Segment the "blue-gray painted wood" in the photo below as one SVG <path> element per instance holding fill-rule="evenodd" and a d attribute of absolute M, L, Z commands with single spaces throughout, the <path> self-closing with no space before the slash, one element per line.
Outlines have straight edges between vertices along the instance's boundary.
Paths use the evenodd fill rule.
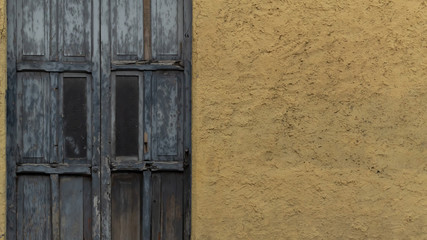
<path fill-rule="evenodd" d="M 16 163 L 18 158 L 17 133 L 18 135 L 17 126 L 18 121 L 17 118 L 17 110 L 16 106 L 17 98 L 17 82 L 16 65 L 17 59 L 16 48 L 17 37 L 16 24 L 17 20 L 16 1 L 7 1 L 7 32 L 8 30 L 7 39 L 7 85 L 6 100 L 7 104 L 6 109 L 6 123 L 7 127 L 6 144 L 6 154 L 7 182 L 6 197 L 7 197 L 6 228 L 7 240 L 16 240 L 17 228 L 17 204 Z"/>
<path fill-rule="evenodd" d="M 151 200 L 152 202 L 151 195 L 151 191 L 152 193 L 151 186 L 151 178 L 152 176 L 151 171 L 144 171 L 143 174 L 143 190 L 141 195 L 142 203 L 142 227 L 141 225 L 142 233 L 142 239 L 150 239 L 151 237 Z"/>
<path fill-rule="evenodd" d="M 63 61 L 70 62 L 68 61 L 75 62 L 90 61 L 91 59 L 90 53 L 91 53 L 92 35 L 91 31 L 92 25 L 92 21 L 94 21 L 94 16 L 92 13 L 92 0 L 58 0 L 58 29 L 59 59 Z"/>
<path fill-rule="evenodd" d="M 61 240 L 68 240 L 83 239 L 84 219 L 84 209 L 83 200 L 84 196 L 83 187 L 83 179 L 80 177 L 72 177 L 64 176 L 60 178 L 60 236 Z"/>
<path fill-rule="evenodd" d="M 50 91 L 49 90 L 50 81 L 48 73 L 32 72 L 18 73 L 18 109 L 21 109 L 18 113 L 18 128 L 20 132 L 18 141 L 21 148 L 21 153 L 22 159 L 19 159 L 18 162 L 33 163 L 44 163 L 48 162 L 47 149 L 49 135 L 48 131 L 49 121 L 48 107 Z"/>
<path fill-rule="evenodd" d="M 152 57 L 156 60 L 165 60 L 180 59 L 181 57 L 183 36 L 183 0 L 151 0 L 151 13 L 152 47 Z"/>
<path fill-rule="evenodd" d="M 165 160 L 169 161 L 174 160 L 183 160 L 183 113 L 184 109 L 183 102 L 183 80 L 181 72 L 166 72 L 157 72 L 153 74 L 152 83 L 152 110 L 152 138 L 153 146 L 151 147 L 153 160 Z"/>
<path fill-rule="evenodd" d="M 30 175 L 18 177 L 18 225 L 17 232 L 19 240 L 36 239 L 44 239 L 48 240 L 52 239 L 51 232 L 51 199 L 50 178 L 47 176 L 37 176 Z"/>
<path fill-rule="evenodd" d="M 143 18 L 142 14 L 143 4 L 143 0 L 111 0 L 111 40 L 113 55 L 113 60 L 142 60 L 143 58 L 144 41 L 143 36 Z"/>
<path fill-rule="evenodd" d="M 172 238 L 178 234 L 186 239 L 190 238 L 191 154 L 191 114 L 191 0 L 137 0 L 138 36 L 130 36 L 129 41 L 137 37 L 137 53 L 132 56 L 134 63 L 129 62 L 128 55 L 110 51 L 114 45 L 110 35 L 112 25 L 117 25 L 116 21 L 110 21 L 110 14 L 114 14 L 115 10 L 108 0 L 36 0 L 32 2 L 43 6 L 43 27 L 27 27 L 25 31 L 30 32 L 37 28 L 36 42 L 44 42 L 42 47 L 28 50 L 23 44 L 23 39 L 27 41 L 28 36 L 13 29 L 21 29 L 30 22 L 35 22 L 41 16 L 37 12 L 35 18 L 24 14 L 30 12 L 22 7 L 30 0 L 8 0 L 8 16 L 13 16 L 14 20 L 8 22 L 8 141 L 7 145 L 8 173 L 8 239 L 16 239 L 17 228 L 16 211 L 21 211 L 21 215 L 24 208 L 17 208 L 16 197 L 24 193 L 14 184 L 24 179 L 26 173 L 36 177 L 52 176 L 48 182 L 52 185 L 50 200 L 52 213 L 51 226 L 54 232 L 54 221 L 55 201 L 58 197 L 57 178 L 62 178 L 64 174 L 79 176 L 92 176 L 85 178 L 83 186 L 84 197 L 82 201 L 83 207 L 83 214 L 85 224 L 91 222 L 91 228 L 83 223 L 83 235 L 85 239 L 111 239 L 111 171 L 126 171 L 130 169 L 143 172 L 145 180 L 150 179 L 151 172 L 156 172 L 159 179 L 163 179 L 165 192 L 158 195 L 163 198 L 176 195 L 177 190 L 183 195 L 182 214 L 160 210 L 171 220 L 166 220 L 169 228 L 159 224 L 163 237 Z M 140 92 L 139 107 L 139 126 L 138 141 L 147 139 L 146 152 L 143 145 L 139 143 L 138 163 L 120 162 L 117 167 L 111 166 L 111 90 L 111 72 L 117 70 L 138 72 L 141 77 Z M 88 108 L 88 147 L 93 150 L 84 163 L 92 163 L 83 169 L 79 161 L 71 162 L 67 165 L 56 164 L 62 162 L 60 136 L 63 128 L 60 111 L 63 94 L 61 79 L 70 73 L 87 74 L 88 80 L 87 94 Z M 16 167 L 16 163 L 23 163 L 23 121 L 17 126 L 25 104 L 22 98 L 25 86 L 17 77 L 17 71 L 36 72 L 40 74 L 46 73 L 45 96 L 48 108 L 44 113 L 45 141 L 42 148 L 43 157 L 25 158 L 32 164 L 26 164 Z M 155 182 L 144 181 L 143 189 L 140 193 L 143 205 L 141 209 L 142 218 L 146 218 L 153 208 L 150 204 L 146 204 L 154 190 Z M 185 185 L 185 188 L 176 188 L 175 183 L 168 183 L 168 174 L 179 174 L 184 177 L 173 180 Z M 176 75 L 178 80 L 157 81 L 157 75 Z M 142 221 L 140 225 L 142 233 L 146 239 L 149 223 Z M 160 206 L 172 209 L 173 201 L 165 202 Z M 151 16 L 144 16 L 139 13 L 146 13 L 151 8 Z M 134 46 L 121 45 L 125 50 Z M 115 62 L 115 55 L 122 57 Z M 145 160 L 143 165 L 139 166 L 140 160 Z M 60 238 L 52 233 L 52 239 Z M 34 164 L 43 160 L 45 164 Z M 174 116 L 175 109 L 179 109 L 178 113 Z M 165 215 L 157 215 L 162 219 Z"/>
<path fill-rule="evenodd" d="M 50 26 L 49 5 L 50 5 L 48 0 L 18 0 L 18 6 L 17 27 L 22 30 L 18 32 L 18 60 L 48 60 L 49 56 L 49 34 Z"/>

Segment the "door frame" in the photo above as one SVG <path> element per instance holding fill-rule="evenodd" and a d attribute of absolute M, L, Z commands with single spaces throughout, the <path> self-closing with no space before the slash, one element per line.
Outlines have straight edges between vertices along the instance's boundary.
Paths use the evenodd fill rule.
<path fill-rule="evenodd" d="M 17 32 L 16 14 L 17 6 L 16 0 L 7 0 L 7 84 L 6 101 L 7 107 L 6 114 L 6 128 L 7 132 L 6 147 L 7 189 L 7 225 L 6 227 L 7 239 L 16 240 L 17 222 L 17 187 L 16 164 L 19 154 L 19 150 L 16 145 L 17 137 L 17 117 L 16 113 L 17 79 L 17 54 L 16 50 Z M 191 102 L 192 77 L 192 0 L 183 0 L 184 6 L 183 28 L 182 63 L 184 67 L 184 146 L 185 152 L 184 167 L 184 190 L 183 194 L 184 198 L 183 209 L 184 226 L 183 233 L 183 239 L 191 239 L 191 205 L 192 177 L 192 148 L 191 131 L 192 101 Z M 109 93 L 102 90 L 110 88 L 110 81 L 102 81 L 102 79 L 109 79 L 105 69 L 111 69 L 110 62 L 103 62 L 102 59 L 109 59 L 110 50 L 110 46 L 109 42 L 101 41 L 102 38 L 109 39 L 108 35 L 110 31 L 103 31 L 108 26 L 110 19 L 108 0 L 99 0 L 99 6 L 93 5 L 94 14 L 98 13 L 100 20 L 99 26 L 93 26 L 94 41 L 100 41 L 100 48 L 96 54 L 101 58 L 100 66 L 92 66 L 100 69 L 98 78 L 100 82 L 100 106 L 109 106 Z M 92 173 L 98 173 L 101 192 L 98 194 L 101 208 L 96 210 L 101 216 L 112 203 L 107 191 L 102 187 L 109 183 L 110 170 L 107 163 L 101 160 L 109 157 L 109 147 L 108 137 L 111 133 L 109 126 L 107 118 L 101 118 L 101 124 L 99 150 L 94 152 L 100 152 L 101 166 L 92 168 Z M 92 230 L 98 232 L 99 239 L 111 239 L 111 230 L 109 226 L 110 220 L 101 218 L 100 228 Z M 91 216 L 97 218 L 100 216 Z"/>

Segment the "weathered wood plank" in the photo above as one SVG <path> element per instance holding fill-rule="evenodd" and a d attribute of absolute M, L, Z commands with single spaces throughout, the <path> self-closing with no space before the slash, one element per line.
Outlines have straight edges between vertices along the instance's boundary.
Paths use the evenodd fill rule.
<path fill-rule="evenodd" d="M 52 239 L 55 240 L 60 240 L 60 213 L 59 202 L 60 200 L 59 195 L 60 191 L 59 182 L 59 178 L 58 174 L 52 174 L 51 176 L 50 174 L 51 187 L 51 191 L 52 221 Z"/>
<path fill-rule="evenodd" d="M 91 166 L 87 164 L 72 165 L 62 164 L 57 165 L 41 164 L 23 164 L 17 166 L 16 172 L 20 174 L 29 173 L 52 174 L 69 174 L 86 175 L 90 175 L 91 173 Z"/>
<path fill-rule="evenodd" d="M 151 171 L 144 171 L 143 174 L 143 190 L 141 196 L 143 206 L 142 207 L 142 227 L 141 225 L 142 233 L 142 239 L 150 239 L 151 235 L 151 200 L 152 202 L 151 196 L 152 192 L 151 185 L 151 175 L 152 177 Z"/>
<path fill-rule="evenodd" d="M 111 199 L 112 213 L 112 240 L 133 239 L 140 239 L 141 235 L 141 174 L 121 173 L 117 173 L 112 175 L 112 189 L 111 191 L 112 195 Z"/>
<path fill-rule="evenodd" d="M 151 38 L 151 0 L 143 0 L 143 22 L 144 26 L 143 26 L 144 52 L 144 59 L 149 61 L 152 57 Z"/>
<path fill-rule="evenodd" d="M 114 71 L 118 70 L 125 71 L 152 71 L 169 70 L 182 71 L 184 70 L 183 65 L 182 67 L 178 61 L 178 63 L 174 62 L 158 63 L 151 63 L 143 64 L 136 62 L 128 62 L 124 63 L 116 62 L 112 64 L 111 70 Z"/>
<path fill-rule="evenodd" d="M 152 118 L 153 132 L 152 139 L 153 143 L 152 152 L 152 156 L 153 160 L 169 160 L 182 160 L 183 152 L 183 109 L 183 83 L 182 74 L 179 72 L 168 72 L 158 72 L 154 73 L 152 89 L 153 89 Z"/>
<path fill-rule="evenodd" d="M 141 162 L 137 160 L 133 160 L 135 161 L 119 162 L 112 162 L 110 165 L 112 171 L 141 171 L 150 170 L 154 172 L 159 171 L 176 171 L 180 172 L 184 171 L 184 164 L 182 161 L 164 162 L 157 162 L 149 161 Z"/>
<path fill-rule="evenodd" d="M 100 68 L 101 72 L 100 76 L 101 96 L 101 104 L 103 111 L 103 115 L 101 119 L 101 135 L 103 140 L 101 143 L 100 153 L 101 161 L 101 208 L 100 215 L 102 216 L 101 223 L 101 239 L 111 239 L 111 205 L 110 201 L 111 197 L 111 173 L 109 165 L 111 155 L 111 111 L 107 110 L 111 108 L 111 86 L 110 81 L 111 57 L 110 25 L 111 24 L 110 17 L 110 0 L 100 0 L 101 6 L 100 4 L 101 28 L 101 48 L 100 55 L 101 63 Z"/>
<path fill-rule="evenodd" d="M 60 234 L 61 240 L 68 240 L 83 239 L 83 221 L 84 217 L 83 196 L 83 177 L 76 177 L 62 176 L 60 180 Z"/>
<path fill-rule="evenodd" d="M 22 109 L 18 114 L 19 118 L 18 125 L 19 130 L 21 130 L 21 134 L 18 135 L 20 144 L 22 147 L 22 159 L 18 162 L 34 163 L 42 163 L 47 162 L 46 145 L 48 142 L 48 129 L 49 119 L 47 106 L 49 98 L 49 85 L 50 81 L 47 73 L 32 72 L 18 73 L 18 76 L 18 104 L 18 109 Z"/>
<path fill-rule="evenodd" d="M 193 39 L 192 30 L 192 13 L 193 5 L 192 7 L 193 0 L 184 0 L 184 25 L 183 64 L 185 69 L 184 72 L 184 103 L 185 107 L 184 116 L 184 162 L 186 167 L 184 171 L 183 181 L 184 187 L 183 197 L 184 201 L 183 207 L 184 213 L 184 240 L 191 240 L 191 202 L 192 180 L 192 155 L 191 124 L 192 106 L 191 101 L 192 97 L 191 93 L 192 83 L 192 37 Z"/>
<path fill-rule="evenodd" d="M 152 114 L 151 111 L 147 111 L 147 109 L 151 109 L 152 103 L 152 73 L 151 71 L 148 71 L 144 72 L 144 107 L 145 111 L 143 111 L 144 129 L 143 128 L 144 134 L 144 159 L 145 161 L 150 160 L 152 160 L 151 156 L 152 154 L 152 150 L 150 150 L 152 147 L 152 126 L 151 122 L 152 118 Z"/>
<path fill-rule="evenodd" d="M 154 59 L 180 59 L 181 57 L 183 34 L 183 0 L 151 0 L 151 15 L 152 37 L 152 55 Z"/>
<path fill-rule="evenodd" d="M 17 65 L 17 71 L 35 71 L 56 72 L 60 73 L 65 72 L 85 72 L 89 73 L 92 71 L 93 65 L 89 63 L 85 64 L 81 63 L 71 63 L 49 62 L 19 62 Z"/>
<path fill-rule="evenodd" d="M 19 152 L 17 148 L 17 122 L 18 124 L 16 102 L 17 98 L 17 84 L 16 63 L 17 57 L 16 53 L 17 33 L 16 29 L 17 17 L 16 5 L 18 1 L 8 1 L 6 5 L 7 9 L 7 28 L 8 32 L 7 37 L 7 91 L 6 95 L 7 103 L 6 110 L 7 108 L 6 122 L 7 126 L 6 145 L 7 189 L 6 195 L 7 199 L 6 230 L 8 240 L 16 240 L 17 236 L 17 201 L 16 164 Z"/>
<path fill-rule="evenodd" d="M 18 60 L 24 59 L 31 60 L 47 60 L 49 57 L 49 29 L 50 31 L 49 1 L 45 0 L 18 0 L 18 28 L 22 30 L 18 32 Z"/>
<path fill-rule="evenodd" d="M 111 31 L 111 41 L 114 60 L 142 60 L 144 47 L 143 30 L 143 18 L 142 14 L 143 4 L 143 0 L 113 0 L 111 3 L 111 16 L 112 20 Z"/>
<path fill-rule="evenodd" d="M 161 230 L 162 222 L 161 213 L 162 207 L 162 203 L 161 196 L 162 192 L 161 185 L 161 176 L 158 174 L 153 174 L 152 177 L 152 189 L 151 200 L 152 198 L 151 207 L 151 239 L 160 240 L 158 239 L 163 239 L 162 236 L 162 228 Z"/>
<path fill-rule="evenodd" d="M 93 239 L 92 236 L 92 211 L 93 207 L 92 190 L 92 182 L 90 178 L 88 177 L 84 177 L 83 180 L 83 239 L 85 240 L 89 240 Z"/>
<path fill-rule="evenodd" d="M 48 240 L 52 239 L 51 230 L 51 189 L 49 176 L 30 176 L 20 176 L 18 179 L 18 239 L 44 239 Z"/>

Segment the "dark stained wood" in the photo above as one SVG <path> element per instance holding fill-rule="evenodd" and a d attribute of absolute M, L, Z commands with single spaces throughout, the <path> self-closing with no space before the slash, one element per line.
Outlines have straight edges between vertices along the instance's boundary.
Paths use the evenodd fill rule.
<path fill-rule="evenodd" d="M 183 64 L 185 69 L 184 72 L 184 103 L 185 107 L 184 114 L 184 162 L 187 167 L 185 169 L 183 178 L 184 190 L 183 194 L 184 202 L 184 240 L 191 240 L 191 200 L 192 178 L 192 153 L 191 126 L 192 106 L 191 102 L 192 96 L 191 97 L 192 79 L 191 77 L 192 73 L 192 33 L 192 8 L 193 10 L 192 0 L 184 0 L 184 25 Z"/>
<path fill-rule="evenodd" d="M 60 240 L 60 213 L 59 202 L 60 200 L 59 195 L 60 191 L 59 182 L 59 178 L 58 174 L 52 174 L 50 175 L 51 185 L 51 195 L 52 215 L 52 239 L 55 240 Z"/>
<path fill-rule="evenodd" d="M 183 183 L 182 179 L 183 175 L 179 173 L 156 173 L 152 175 L 153 181 L 152 190 L 153 188 L 152 203 L 152 239 L 174 239 L 178 240 L 183 238 Z"/>
<path fill-rule="evenodd" d="M 18 239 L 22 240 L 31 239 L 44 239 L 48 240 L 52 239 L 51 232 L 51 199 L 50 178 L 47 176 L 39 176 L 29 175 L 27 176 L 21 176 L 18 180 L 18 226 L 17 231 L 18 235 Z"/>
<path fill-rule="evenodd" d="M 151 48 L 151 0 L 143 0 L 143 13 L 144 33 L 144 59 L 149 61 L 152 57 Z"/>
<path fill-rule="evenodd" d="M 121 173 L 116 173 L 112 175 L 112 188 L 111 192 L 112 196 L 111 202 L 112 210 L 112 220 L 111 224 L 112 228 L 112 240 L 135 239 L 141 239 L 141 174 Z"/>

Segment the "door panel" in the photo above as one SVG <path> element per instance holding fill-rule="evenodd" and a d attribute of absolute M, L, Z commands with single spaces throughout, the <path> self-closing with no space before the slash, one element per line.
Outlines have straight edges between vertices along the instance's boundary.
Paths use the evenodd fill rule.
<path fill-rule="evenodd" d="M 144 47 L 143 36 L 143 18 L 142 14 L 143 4 L 143 0 L 111 0 L 111 16 L 112 24 L 111 35 L 112 39 L 111 43 L 113 60 L 119 61 L 122 60 L 142 60 Z"/>
<path fill-rule="evenodd" d="M 51 95 L 49 81 L 49 74 L 37 72 L 24 72 L 22 73 L 18 73 L 18 94 L 17 105 L 19 110 L 18 115 L 18 127 L 22 130 L 18 136 L 21 148 L 21 154 L 22 158 L 18 159 L 18 163 L 47 163 L 48 159 L 47 155 L 48 147 L 49 112 L 49 108 L 48 106 L 50 102 L 49 96 Z"/>
<path fill-rule="evenodd" d="M 181 56 L 183 39 L 183 11 L 184 9 L 183 0 L 151 0 L 151 13 L 152 41 L 153 45 L 152 54 L 153 58 L 157 60 L 180 60 Z"/>
<path fill-rule="evenodd" d="M 7 239 L 25 239 L 190 239 L 190 191 L 191 163 L 190 114 L 191 64 L 191 16 L 191 0 L 8 0 L 8 81 L 7 134 L 8 202 Z"/>
<path fill-rule="evenodd" d="M 170 160 L 183 161 L 182 151 L 183 153 L 183 110 L 183 78 L 181 72 L 167 71 L 162 71 L 153 73 L 152 86 L 153 90 L 152 91 L 152 108 L 152 139 L 153 143 L 152 150 L 152 160 Z"/>
<path fill-rule="evenodd" d="M 51 189 L 50 180 L 48 176 L 23 175 L 18 178 L 18 206 L 17 213 L 18 211 L 17 227 L 18 239 L 45 239 L 47 240 L 52 239 L 51 234 Z"/>
<path fill-rule="evenodd" d="M 116 173 L 112 175 L 112 240 L 133 239 L 141 239 L 141 230 L 142 222 L 141 224 L 142 206 L 141 192 L 142 180 L 140 174 L 132 173 Z"/>

